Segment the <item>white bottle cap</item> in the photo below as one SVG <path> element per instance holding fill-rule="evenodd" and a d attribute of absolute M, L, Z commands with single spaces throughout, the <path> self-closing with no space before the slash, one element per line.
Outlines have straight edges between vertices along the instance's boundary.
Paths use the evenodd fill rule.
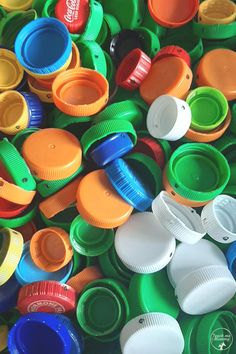
<path fill-rule="evenodd" d="M 190 273 L 177 284 L 175 291 L 180 307 L 185 313 L 193 315 L 201 315 L 218 309 L 225 305 L 234 295 L 236 291 L 236 283 L 228 268 L 223 266 L 207 266 L 209 267 L 204 267 Z"/>
<path fill-rule="evenodd" d="M 226 195 L 219 195 L 212 201 L 203 208 L 201 216 L 202 220 L 203 226 L 208 234 L 215 240 L 221 243 L 230 243 L 236 240 L 236 199 Z"/>
<path fill-rule="evenodd" d="M 187 102 L 175 97 L 168 95 L 162 95 L 155 100 L 150 107 L 148 112 L 147 119 L 147 128 L 149 132 L 153 137 L 166 140 L 173 141 L 179 140 L 181 138 L 185 135 L 189 128 L 191 123 L 191 110 Z"/>
<path fill-rule="evenodd" d="M 139 316 L 129 321 L 123 328 L 121 332 L 120 339 L 121 348 L 123 354 L 158 354 L 156 353 L 165 354 L 182 354 L 184 347 L 184 339 L 179 325 L 177 321 L 169 315 L 162 313 L 148 313 Z"/>
<path fill-rule="evenodd" d="M 163 191 L 152 201 L 152 210 L 155 216 L 160 222 L 164 228 L 171 232 L 175 238 L 182 242 L 190 244 L 194 244 L 200 240 L 206 233 L 202 225 L 201 218 L 194 209 L 180 204 L 171 198 L 167 192 Z"/>
<path fill-rule="evenodd" d="M 164 229 L 151 212 L 145 212 L 132 215 L 127 222 L 119 227 L 118 228 L 115 235 L 115 248 L 118 255 L 122 262 L 131 270 L 137 273 L 153 273 L 158 271 L 165 267 L 170 261 L 174 253 L 176 243 L 175 239 L 168 231 Z"/>
<path fill-rule="evenodd" d="M 176 249 L 175 253 L 170 263 L 168 264 L 167 271 L 169 279 L 173 287 L 176 287 L 180 281 L 184 278 L 190 273 L 204 267 L 209 266 L 223 266 L 227 268 L 227 262 L 226 258 L 221 250 L 213 243 L 202 238 L 199 242 L 193 245 L 189 245 L 184 243 L 179 244 Z"/>

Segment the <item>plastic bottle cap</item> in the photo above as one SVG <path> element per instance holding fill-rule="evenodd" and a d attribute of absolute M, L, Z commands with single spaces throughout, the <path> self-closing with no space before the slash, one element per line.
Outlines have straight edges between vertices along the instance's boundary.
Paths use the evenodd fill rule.
<path fill-rule="evenodd" d="M 71 69 L 57 76 L 53 83 L 52 89 L 54 102 L 57 108 L 67 114 L 75 116 L 89 116 L 98 113 L 106 104 L 108 100 L 108 89 L 109 89 L 107 80 L 99 73 L 93 70 L 85 68 L 79 68 L 77 69 Z"/>
<path fill-rule="evenodd" d="M 21 94 L 24 98 L 27 104 L 29 115 L 29 120 L 27 128 L 36 128 L 40 127 L 43 121 L 44 117 L 44 110 L 41 102 L 39 98 L 36 94 L 27 92 L 20 92 Z"/>
<path fill-rule="evenodd" d="M 21 314 L 24 314 L 32 312 L 64 313 L 69 312 L 75 310 L 76 306 L 76 294 L 74 289 L 69 286 L 65 284 L 61 284 L 55 281 L 41 281 L 26 285 L 21 288 L 18 296 L 17 307 Z"/>
<path fill-rule="evenodd" d="M 67 281 L 67 285 L 71 286 L 76 292 L 78 294 L 80 294 L 86 286 L 92 282 L 93 281 L 102 278 L 103 276 L 101 272 L 98 267 L 92 266 L 84 268 L 81 272 L 72 277 Z"/>
<path fill-rule="evenodd" d="M 80 1 L 80 0 L 71 1 L 63 0 L 59 0 L 56 5 L 55 8 L 55 14 L 58 19 L 65 24 L 68 29 L 70 33 L 82 33 L 88 19 L 89 15 L 89 0 L 84 0 Z"/>
<path fill-rule="evenodd" d="M 131 313 L 131 318 L 135 317 L 144 313 L 155 312 L 159 312 L 167 314 L 175 318 L 177 318 L 179 314 L 179 306 L 172 287 L 168 279 L 165 268 L 163 270 L 150 274 L 135 274 L 131 279 L 129 286 L 129 301 Z"/>
<path fill-rule="evenodd" d="M 97 170 L 90 173 L 85 176 L 80 183 L 77 193 L 77 208 L 81 216 L 89 223 L 94 226 L 102 228 L 114 228 L 124 223 L 129 217 L 134 208 L 124 201 L 114 189 L 106 176 L 105 171 L 101 170 Z"/>
<path fill-rule="evenodd" d="M 149 109 L 147 117 L 147 128 L 151 136 L 161 139 L 172 141 L 178 140 L 184 136 L 188 130 L 190 126 L 191 122 L 191 111 L 189 105 L 184 101 L 172 96 L 167 95 L 163 95 L 157 98 L 156 98 Z"/>
<path fill-rule="evenodd" d="M 140 95 L 149 105 L 158 97 L 165 94 L 177 97 L 178 98 L 184 98 L 189 90 L 192 82 L 192 71 L 183 59 L 174 56 L 161 59 L 154 63 L 151 68 L 148 75 L 140 87 Z M 156 79 L 158 76 L 158 80 Z"/>
<path fill-rule="evenodd" d="M 30 135 L 24 142 L 22 150 L 22 155 L 33 173 L 35 175 L 39 178 L 47 180 L 54 180 L 67 178 L 75 172 L 81 166 L 82 153 L 80 144 L 76 137 L 71 133 L 61 129 L 51 128 L 46 128 Z"/>
<path fill-rule="evenodd" d="M 0 131 L 8 135 L 14 135 L 18 132 L 26 128 L 27 128 L 29 121 L 29 117 L 28 108 L 25 100 L 23 96 L 19 92 L 15 91 L 7 91 L 0 94 L 0 101 L 1 105 L 0 112 Z"/>
<path fill-rule="evenodd" d="M 225 97 L 219 90 L 209 87 L 199 87 L 201 88 L 194 89 L 188 96 L 186 100 L 190 107 L 192 115 L 191 128 L 200 131 L 209 131 L 218 128 L 224 121 L 227 115 L 228 111 L 228 103 Z"/>
<path fill-rule="evenodd" d="M 208 234 L 215 240 L 221 243 L 230 243 L 236 240 L 236 224 L 235 215 L 236 203 L 236 199 L 226 195 L 219 195 L 212 201 L 203 208 L 201 216 L 203 226 Z"/>
<path fill-rule="evenodd" d="M 51 196 L 45 199 L 41 202 L 39 204 L 39 208 L 41 212 L 45 215 L 45 217 L 50 219 L 59 213 L 64 210 L 72 204 L 76 202 L 76 194 L 78 187 L 79 184 L 82 178 L 83 177 L 79 176 L 69 183 L 63 188 Z"/>
<path fill-rule="evenodd" d="M 170 46 L 166 46 L 160 49 L 156 55 L 152 60 L 152 64 L 161 59 L 166 57 L 175 56 L 180 58 L 184 60 L 189 67 L 191 67 L 191 59 L 189 53 L 182 48 L 178 46 L 172 45 L 168 45 Z"/>
<path fill-rule="evenodd" d="M 22 2 L 23 1 L 15 0 L 2 0 L 1 2 L 1 6 L 7 11 L 20 11 L 29 9 L 31 7 L 33 0 L 26 0 Z"/>
<path fill-rule="evenodd" d="M 117 35 L 112 38 L 110 45 L 110 54 L 112 58 L 116 63 L 120 63 L 125 56 L 130 52 L 135 49 L 143 49 L 143 41 L 142 37 L 137 31 L 128 29 L 123 29 L 125 30 L 120 31 Z"/>
<path fill-rule="evenodd" d="M 52 228 L 47 228 L 37 231 L 33 236 L 30 242 L 30 252 L 33 262 L 41 269 L 48 272 L 54 272 L 64 267 L 71 261 L 73 254 L 72 248 L 69 239 L 69 235 L 62 229 L 55 227 L 50 227 Z"/>
<path fill-rule="evenodd" d="M 120 342 L 123 354 L 136 354 L 141 353 L 156 354 L 157 352 L 168 354 L 182 354 L 184 347 L 184 339 L 181 330 L 177 321 L 167 314 L 155 312 L 152 312 L 147 314 L 143 314 L 129 321 L 124 327 L 121 332 L 120 338 Z"/>
<path fill-rule="evenodd" d="M 140 211 L 144 211 L 149 208 L 154 197 L 148 187 L 150 186 L 144 185 L 143 181 L 132 167 L 123 159 L 120 158 L 115 160 L 111 163 L 105 168 L 106 175 L 108 176 L 109 180 L 113 186 L 122 198 L 135 208 Z"/>
<path fill-rule="evenodd" d="M 72 271 L 73 263 L 71 262 L 63 268 L 55 272 L 46 272 L 36 266 L 31 257 L 30 252 L 30 247 L 29 242 L 25 242 L 23 253 L 19 263 L 16 269 L 15 275 L 20 284 L 24 285 L 27 284 L 39 281 L 43 281 L 50 280 L 58 281 L 61 283 L 66 283 Z"/>
<path fill-rule="evenodd" d="M 234 277 L 235 279 L 236 277 L 236 242 L 233 242 L 229 247 L 227 250 L 226 255 L 227 260 L 229 269 Z"/>
<path fill-rule="evenodd" d="M 167 268 L 168 272 L 168 276 L 171 283 L 174 288 L 185 278 L 192 272 L 205 267 L 210 266 L 221 266 L 227 268 L 227 262 L 223 253 L 215 244 L 205 239 L 201 239 L 200 241 L 193 245 L 189 245 L 184 243 L 179 244 L 176 248 L 174 256 L 169 264 Z"/>
<path fill-rule="evenodd" d="M 223 93 L 228 100 L 234 100 L 236 97 L 236 89 L 234 84 L 236 77 L 236 54 L 233 50 L 226 49 L 220 48 L 222 49 L 215 49 L 210 51 L 203 56 L 198 65 L 196 72 L 196 82 L 198 86 L 208 86 L 213 87 L 217 89 Z"/>
<path fill-rule="evenodd" d="M 0 317 L 0 351 L 2 352 L 7 348 L 8 334 L 8 327 L 3 318 Z"/>
<path fill-rule="evenodd" d="M 114 237 L 114 233 L 112 229 L 108 230 L 100 228 L 95 227 L 87 223 L 81 216 L 77 216 L 73 221 L 70 228 L 70 240 L 71 244 L 75 251 L 83 255 L 88 256 L 97 256 L 105 252 L 110 248 L 113 243 Z"/>
<path fill-rule="evenodd" d="M 78 303 L 77 310 L 77 318 L 80 325 L 87 334 L 98 337 L 107 335 L 115 331 L 119 326 L 123 316 L 121 307 L 119 299 L 114 292 L 104 287 L 97 287 L 96 287 L 85 290 L 81 296 Z"/>
<path fill-rule="evenodd" d="M 138 48 L 134 49 L 125 56 L 119 66 L 116 73 L 116 84 L 128 90 L 133 90 L 139 87 L 146 78 L 151 67 L 151 60 L 143 51 Z"/>
<path fill-rule="evenodd" d="M 175 240 L 173 236 L 161 226 L 153 214 L 149 212 L 139 213 L 132 215 L 126 223 L 118 228 L 115 235 L 115 248 L 118 255 L 127 268 L 135 272 L 144 274 L 157 272 L 166 266 L 170 261 L 173 256 L 175 249 Z"/>
<path fill-rule="evenodd" d="M 9 228 L 0 229 L 1 242 L 0 243 L 0 286 L 6 283 L 10 279 L 14 272 L 20 260 L 23 250 L 23 239 L 22 235 L 18 232 Z"/>
<path fill-rule="evenodd" d="M 37 345 L 37 350 L 43 353 L 52 352 L 54 351 L 59 353 L 70 354 L 71 344 L 71 339 L 66 327 L 63 324 L 57 317 L 50 314 L 44 313 L 31 313 L 21 317 L 12 328 L 9 333 L 8 342 L 8 347 L 10 352 L 23 352 L 26 347 L 28 351 L 32 353 L 35 351 L 35 345 Z"/>
<path fill-rule="evenodd" d="M 23 78 L 24 73 L 23 69 L 19 64 L 15 55 L 12 51 L 5 49 L 0 48 L 0 91 L 10 90 L 16 88 L 21 82 Z"/>
<path fill-rule="evenodd" d="M 227 24 L 231 23 L 235 21 L 236 15 L 236 6 L 234 2 L 233 1 L 225 0 L 207 0 L 200 4 L 198 11 L 198 21 L 204 24 L 210 24 L 208 25 L 217 24 Z"/>
<path fill-rule="evenodd" d="M 218 309 L 225 305 L 233 296 L 236 291 L 236 283 L 233 277 L 227 267 L 214 265 L 213 266 L 203 267 L 191 272 L 178 282 L 175 291 L 180 306 L 183 311 L 191 315 L 201 315 Z"/>
<path fill-rule="evenodd" d="M 195 142 L 203 142 L 207 143 L 208 142 L 212 142 L 218 140 L 226 131 L 229 127 L 231 122 L 231 112 L 229 108 L 228 111 L 226 118 L 222 124 L 217 128 L 213 130 L 205 132 L 200 132 L 196 130 L 194 130 L 190 128 L 187 132 L 185 136 L 188 139 Z"/>
<path fill-rule="evenodd" d="M 118 134 L 109 135 L 104 141 L 100 143 L 94 148 L 90 151 L 89 155 L 98 166 L 102 167 L 106 165 L 116 159 L 121 157 L 126 154 L 131 150 L 132 150 L 134 145 L 131 139 L 128 134 L 124 133 L 116 133 Z"/>
<path fill-rule="evenodd" d="M 162 191 L 152 202 L 152 210 L 156 218 L 160 221 L 162 226 L 169 231 L 170 231 L 175 238 L 180 241 L 189 244 L 194 244 L 198 242 L 206 233 L 202 225 L 201 218 L 194 209 L 182 205 L 178 203 L 171 198 L 167 192 Z"/>
<path fill-rule="evenodd" d="M 40 18 L 42 19 L 37 19 L 27 24 L 19 33 L 15 42 L 15 52 L 18 60 L 28 73 L 34 73 L 42 75 L 50 74 L 59 70 L 66 64 L 71 55 L 72 45 L 67 28 L 58 20 L 54 18 Z M 46 55 L 42 48 L 47 48 Z"/>
<path fill-rule="evenodd" d="M 45 85 L 44 85 L 35 78 L 34 77 L 28 76 L 27 80 L 30 91 L 34 93 L 39 97 L 42 102 L 49 103 L 53 103 L 52 90 L 45 88 Z"/>
<path fill-rule="evenodd" d="M 192 20 L 192 19 L 196 14 L 198 10 L 199 4 L 199 0 L 172 0 L 170 4 L 167 5 L 165 0 L 148 0 L 148 8 L 151 15 L 156 22 L 161 25 L 165 27 L 173 28 L 182 26 Z"/>
<path fill-rule="evenodd" d="M 170 159 L 167 165 L 166 171 L 167 177 L 172 187 L 180 195 L 188 199 L 202 202 L 211 200 L 223 191 L 229 180 L 229 176 L 230 172 L 228 163 L 224 156 L 215 148 L 210 145 L 201 143 L 190 143 L 188 144 L 184 144 L 175 150 Z"/>

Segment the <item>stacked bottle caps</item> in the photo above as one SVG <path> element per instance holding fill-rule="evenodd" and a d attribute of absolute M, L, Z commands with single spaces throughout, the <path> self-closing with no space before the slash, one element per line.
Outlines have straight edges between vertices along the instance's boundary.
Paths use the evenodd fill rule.
<path fill-rule="evenodd" d="M 112 0 L 0 0 L 0 353 L 53 354 L 211 354 L 223 351 L 229 354 L 236 353 L 236 105 L 236 4 L 230 0 Z"/>

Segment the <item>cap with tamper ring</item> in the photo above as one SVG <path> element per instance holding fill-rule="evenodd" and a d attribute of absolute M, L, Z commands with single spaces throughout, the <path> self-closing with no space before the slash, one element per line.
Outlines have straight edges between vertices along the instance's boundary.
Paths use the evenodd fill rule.
<path fill-rule="evenodd" d="M 175 238 L 182 242 L 193 244 L 198 242 L 206 233 L 202 225 L 201 217 L 197 213 L 194 209 L 185 206 L 178 203 L 171 198 L 167 192 L 162 191 L 152 202 L 152 210 L 156 218 L 161 222 L 162 226 L 172 233 Z"/>
<path fill-rule="evenodd" d="M 236 207 L 236 200 L 229 196 L 223 194 L 218 196 L 204 207 L 201 214 L 202 222 L 203 226 L 208 234 L 215 240 L 222 243 L 230 243 L 236 240 L 236 225 L 234 215 L 234 211 Z"/>
<path fill-rule="evenodd" d="M 19 85 L 23 78 L 24 73 L 23 69 L 19 64 L 15 55 L 12 51 L 5 49 L 0 48 L 0 70 L 1 74 L 0 85 L 0 91 L 3 91 L 16 88 Z"/>
<path fill-rule="evenodd" d="M 235 279 L 236 277 L 236 242 L 233 242 L 229 247 L 226 253 L 226 256 L 228 263 L 229 268 L 232 273 Z"/>

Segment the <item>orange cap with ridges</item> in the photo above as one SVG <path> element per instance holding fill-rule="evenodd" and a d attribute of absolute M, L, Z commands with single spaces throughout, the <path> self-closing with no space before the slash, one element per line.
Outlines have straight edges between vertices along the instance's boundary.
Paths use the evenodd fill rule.
<path fill-rule="evenodd" d="M 191 86 L 193 74 L 190 68 L 184 60 L 178 57 L 170 56 L 159 60 L 153 64 L 146 78 L 143 82 L 140 87 L 140 94 L 143 99 L 149 104 L 150 104 L 158 97 L 165 94 L 177 97 L 177 98 L 184 99 Z"/>
<path fill-rule="evenodd" d="M 79 68 L 75 69 L 71 69 L 64 72 L 57 76 L 52 85 L 53 99 L 56 107 L 66 114 L 74 116 L 89 116 L 97 113 L 107 104 L 109 93 L 109 86 L 105 77 L 99 73 L 97 71 L 85 68 Z"/>
<path fill-rule="evenodd" d="M 50 227 L 37 231 L 33 236 L 30 242 L 30 252 L 33 262 L 41 269 L 48 272 L 54 272 L 62 268 L 70 262 L 73 256 L 73 251 L 70 242 L 68 233 L 62 229 L 57 227 Z"/>
<path fill-rule="evenodd" d="M 127 221 L 133 210 L 132 206 L 122 199 L 112 186 L 109 181 L 104 170 L 96 170 L 86 175 L 80 182 L 77 193 L 77 208 L 81 216 L 89 223 L 94 226 L 102 228 L 112 228 L 117 227 Z"/>
<path fill-rule="evenodd" d="M 55 180 L 64 179 L 71 176 L 72 174 L 76 172 L 81 165 L 82 157 L 82 152 L 80 143 L 74 135 L 65 130 L 54 128 L 47 128 L 38 131 L 30 135 L 25 141 L 22 148 L 22 154 L 32 173 L 42 180 Z"/>

